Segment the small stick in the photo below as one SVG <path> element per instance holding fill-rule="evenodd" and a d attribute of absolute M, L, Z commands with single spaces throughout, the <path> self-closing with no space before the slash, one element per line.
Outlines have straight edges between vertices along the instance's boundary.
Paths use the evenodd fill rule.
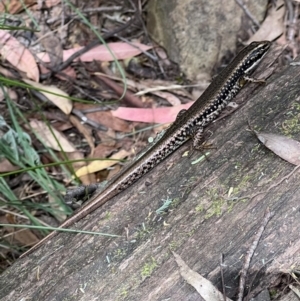
<path fill-rule="evenodd" d="M 221 254 L 220 257 L 220 268 L 221 276 L 222 286 L 223 296 L 223 300 L 225 301 L 227 300 L 226 297 L 225 284 L 224 279 L 223 266 L 224 254 Z"/>
<path fill-rule="evenodd" d="M 245 258 L 245 261 L 241 271 L 241 274 L 239 284 L 238 296 L 237 301 L 242 301 L 244 293 L 246 276 L 249 268 L 251 259 L 257 247 L 258 243 L 265 228 L 270 219 L 273 215 L 273 213 L 269 211 L 269 208 L 267 208 L 262 224 L 256 235 L 252 244 L 249 249 Z"/>

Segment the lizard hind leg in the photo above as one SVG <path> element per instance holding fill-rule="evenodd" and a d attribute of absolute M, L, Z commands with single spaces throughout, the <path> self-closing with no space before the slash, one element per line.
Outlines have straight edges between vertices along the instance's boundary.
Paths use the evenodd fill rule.
<path fill-rule="evenodd" d="M 213 145 L 207 142 L 204 137 L 203 131 L 203 127 L 199 126 L 197 126 L 192 129 L 190 134 L 193 142 L 191 145 L 190 154 L 191 157 L 195 150 L 198 151 L 199 151 L 206 157 L 207 161 L 208 159 L 204 151 L 206 149 L 216 149 Z"/>

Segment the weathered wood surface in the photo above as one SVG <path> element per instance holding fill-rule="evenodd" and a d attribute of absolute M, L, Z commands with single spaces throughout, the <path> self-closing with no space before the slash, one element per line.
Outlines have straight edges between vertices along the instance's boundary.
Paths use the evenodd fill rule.
<path fill-rule="evenodd" d="M 224 253 L 226 292 L 232 299 L 237 292 L 238 278 L 244 257 L 263 218 L 266 207 L 275 213 L 267 226 L 251 263 L 248 284 L 253 280 L 252 292 L 257 293 L 275 281 L 283 271 L 287 271 L 300 261 L 299 221 L 300 217 L 300 175 L 298 170 L 288 179 L 277 185 L 268 192 L 255 197 L 241 200 L 228 200 L 228 192 L 233 188 L 230 198 L 248 196 L 263 192 L 293 170 L 294 166 L 282 160 L 265 148 L 248 129 L 248 121 L 258 130 L 289 135 L 300 141 L 300 83 L 300 67 L 290 66 L 281 72 L 273 75 L 266 86 L 249 85 L 238 97 L 236 101 L 247 100 L 246 104 L 236 112 L 212 125 L 209 129 L 213 132 L 209 140 L 217 149 L 210 150 L 209 159 L 196 164 L 190 163 L 201 155 L 195 152 L 191 158 L 181 156 L 189 147 L 188 143 L 135 185 L 77 224 L 77 228 L 121 235 L 120 239 L 82 235 L 61 234 L 30 256 L 18 261 L 0 277 L 0 300 L 87 300 L 201 300 L 194 288 L 187 284 L 180 275 L 171 250 L 180 255 L 190 268 L 208 278 L 220 288 L 220 277 L 219 262 L 220 254 Z M 155 212 L 166 199 L 173 199 L 174 203 L 166 214 L 158 216 Z"/>

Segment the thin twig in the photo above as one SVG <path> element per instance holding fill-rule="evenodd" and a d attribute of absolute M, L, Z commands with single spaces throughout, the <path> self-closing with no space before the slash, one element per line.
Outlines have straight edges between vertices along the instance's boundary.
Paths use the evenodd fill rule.
<path fill-rule="evenodd" d="M 261 226 L 256 235 L 253 242 L 246 255 L 244 264 L 242 268 L 241 273 L 239 284 L 238 296 L 237 301 L 242 301 L 244 293 L 246 276 L 249 268 L 251 259 L 257 247 L 258 243 L 265 228 L 270 219 L 273 215 L 274 214 L 268 210 L 270 209 L 267 209 Z"/>
<path fill-rule="evenodd" d="M 221 276 L 222 286 L 223 296 L 223 300 L 226 301 L 226 297 L 225 284 L 224 277 L 223 268 L 224 258 L 224 254 L 221 254 L 220 257 L 220 270 Z"/>
<path fill-rule="evenodd" d="M 243 0 L 235 0 L 238 5 L 242 8 L 244 12 L 251 20 L 258 28 L 260 27 L 260 23 L 257 20 L 251 13 L 248 9 L 246 5 L 241 1 Z"/>

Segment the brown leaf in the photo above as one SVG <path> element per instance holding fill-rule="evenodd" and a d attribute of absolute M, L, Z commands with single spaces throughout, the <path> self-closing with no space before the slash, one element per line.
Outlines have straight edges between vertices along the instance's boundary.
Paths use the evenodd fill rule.
<path fill-rule="evenodd" d="M 105 158 L 113 152 L 116 148 L 113 146 L 106 145 L 102 144 L 99 144 L 95 149 L 93 156 L 95 158 Z"/>
<path fill-rule="evenodd" d="M 95 153 L 94 152 L 95 147 L 91 129 L 84 124 L 82 123 L 80 119 L 74 116 L 70 115 L 69 118 L 70 122 L 77 128 L 79 132 L 83 135 L 87 142 L 91 150 L 91 154 Z"/>
<path fill-rule="evenodd" d="M 69 77 L 75 79 L 76 77 L 76 73 L 75 69 L 70 66 L 68 66 L 68 67 L 64 69 L 63 73 Z M 42 74 L 47 74 L 50 70 L 46 68 L 46 67 L 41 64 L 39 64 L 40 72 Z M 56 73 L 55 76 L 56 77 L 64 81 L 69 81 L 69 79 L 65 76 L 61 75 L 58 73 Z"/>
<path fill-rule="evenodd" d="M 1 86 L 0 93 L 0 101 L 1 101 L 5 100 L 7 95 L 8 95 L 8 97 L 12 100 L 17 100 L 18 98 L 18 97 L 17 93 L 13 90 L 9 88 L 3 86 L 2 88 Z"/>
<path fill-rule="evenodd" d="M 1 159 L 0 166 L 0 173 L 8 172 L 18 170 L 20 169 L 20 167 L 12 165 L 7 159 L 3 159 L 2 161 Z"/>
<path fill-rule="evenodd" d="M 16 0 L 7 0 L 5 1 L 1 1 L 0 4 L 0 12 L 6 13 L 15 14 L 23 10 L 24 10 L 24 6 L 27 7 L 29 7 L 35 4 L 36 2 L 36 0 L 22 0 L 24 1 Z"/>
<path fill-rule="evenodd" d="M 112 112 L 96 111 L 98 112 L 89 113 L 85 115 L 90 119 L 116 131 L 123 132 L 129 132 L 131 131 L 130 126 L 128 123 L 123 120 L 120 119 L 113 116 Z"/>
<path fill-rule="evenodd" d="M 7 239 L 11 239 L 9 240 L 12 241 L 11 238 L 12 238 L 23 245 L 30 246 L 38 242 L 38 240 L 34 233 L 29 229 L 24 229 L 9 227 L 5 227 L 6 232 L 10 233 L 10 235 L 7 235 Z M 12 224 L 18 224 L 18 222 L 15 215 L 11 214 L 6 214 L 3 223 Z"/>
<path fill-rule="evenodd" d="M 171 93 L 162 91 L 154 91 L 151 93 L 162 98 L 168 101 L 172 106 L 176 106 L 181 105 L 181 102 L 179 98 L 175 95 Z"/>
<path fill-rule="evenodd" d="M 60 40 L 49 27 L 45 24 L 40 24 L 40 31 L 36 32 L 36 34 L 40 41 L 44 49 L 45 49 L 48 54 L 50 58 L 50 67 L 54 67 L 62 63 L 63 55 L 62 42 L 61 44 Z"/>
<path fill-rule="evenodd" d="M 94 73 L 96 76 L 95 80 L 99 83 L 99 79 L 103 82 L 110 88 L 119 96 L 122 96 L 124 92 L 123 84 L 122 86 L 109 78 L 105 76 L 103 76 L 99 74 Z M 132 107 L 142 107 L 144 106 L 140 98 L 134 95 L 131 91 L 127 89 L 125 92 L 124 96 L 122 99 L 123 102 Z"/>

